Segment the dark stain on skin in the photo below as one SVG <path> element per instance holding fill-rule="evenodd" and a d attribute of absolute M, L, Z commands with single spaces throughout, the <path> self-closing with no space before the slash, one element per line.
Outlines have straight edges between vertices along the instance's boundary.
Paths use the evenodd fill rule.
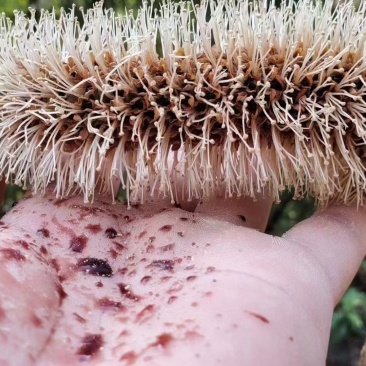
<path fill-rule="evenodd" d="M 131 286 L 127 284 L 122 283 L 118 284 L 118 285 L 120 292 L 122 295 L 124 297 L 135 302 L 137 302 L 141 300 L 141 296 L 134 294 L 131 289 Z"/>
<path fill-rule="evenodd" d="M 53 258 L 50 262 L 51 266 L 55 269 L 56 273 L 60 272 L 60 266 L 57 260 L 58 259 Z"/>
<path fill-rule="evenodd" d="M 102 231 L 101 225 L 99 224 L 89 224 L 84 228 L 86 229 L 91 232 L 91 233 L 96 234 Z"/>
<path fill-rule="evenodd" d="M 155 250 L 155 246 L 153 244 L 149 244 L 148 246 L 147 244 L 146 251 L 148 253 L 153 253 Z"/>
<path fill-rule="evenodd" d="M 122 244 L 116 241 L 112 241 L 112 244 L 115 246 L 116 250 L 120 252 L 126 249 L 126 247 Z"/>
<path fill-rule="evenodd" d="M 32 313 L 30 320 L 34 327 L 35 326 L 37 328 L 41 328 L 43 325 L 42 320 L 34 313 Z"/>
<path fill-rule="evenodd" d="M 167 252 L 169 251 L 173 251 L 175 247 L 175 243 L 170 243 L 170 244 L 163 246 L 159 248 L 161 253 Z"/>
<path fill-rule="evenodd" d="M 131 222 L 135 220 L 132 218 L 129 217 L 131 216 L 126 215 L 123 217 L 126 223 L 130 223 Z"/>
<path fill-rule="evenodd" d="M 178 298 L 177 296 L 170 296 L 167 302 L 169 303 L 167 304 L 171 304 L 175 302 Z"/>
<path fill-rule="evenodd" d="M 181 237 L 184 237 L 184 233 L 182 232 L 177 232 L 177 235 Z"/>
<path fill-rule="evenodd" d="M 185 217 L 181 217 L 180 220 L 183 221 L 188 221 L 189 219 Z"/>
<path fill-rule="evenodd" d="M 121 302 L 115 301 L 112 300 L 107 297 L 103 297 L 103 298 L 97 300 L 97 305 L 101 308 L 105 310 L 115 310 L 126 311 L 127 309 Z"/>
<path fill-rule="evenodd" d="M 42 245 L 40 248 L 40 252 L 44 255 L 47 255 L 48 253 L 48 251 L 45 246 Z"/>
<path fill-rule="evenodd" d="M 245 216 L 243 215 L 238 215 L 239 219 L 244 222 L 246 222 L 247 221 Z"/>
<path fill-rule="evenodd" d="M 291 336 L 290 335 L 289 339 L 292 343 L 294 340 L 295 339 Z"/>
<path fill-rule="evenodd" d="M 115 249 L 111 248 L 107 251 L 110 253 L 110 254 L 113 260 L 114 259 L 115 261 L 115 258 L 116 260 L 119 254 Z"/>
<path fill-rule="evenodd" d="M 119 268 L 117 271 L 118 273 L 124 276 L 128 271 L 129 269 L 126 267 L 122 268 Z"/>
<path fill-rule="evenodd" d="M 260 314 L 253 312 L 249 311 L 247 311 L 245 312 L 252 316 L 256 318 L 262 322 L 266 324 L 269 324 L 270 322 L 267 318 Z"/>
<path fill-rule="evenodd" d="M 69 200 L 69 198 L 65 198 L 61 199 L 56 199 L 55 201 L 51 200 L 55 206 L 59 207 L 65 203 L 65 202 Z"/>
<path fill-rule="evenodd" d="M 206 273 L 210 273 L 215 272 L 216 269 L 214 268 L 216 267 L 210 266 L 206 268 Z"/>
<path fill-rule="evenodd" d="M 30 246 L 29 243 L 23 240 L 19 240 L 15 241 L 15 245 L 16 244 L 20 246 L 26 250 L 29 250 Z"/>
<path fill-rule="evenodd" d="M 137 354 L 133 351 L 129 351 L 122 355 L 122 358 L 121 356 L 120 361 L 124 361 L 127 362 L 128 365 L 133 365 L 137 359 L 138 358 Z"/>
<path fill-rule="evenodd" d="M 146 284 L 153 278 L 150 276 L 144 276 L 140 281 L 141 283 L 145 285 Z"/>
<path fill-rule="evenodd" d="M 103 346 L 104 342 L 103 340 L 103 336 L 100 334 L 86 334 L 83 338 L 81 342 L 81 345 L 77 352 L 77 355 L 93 356 L 97 354 Z"/>
<path fill-rule="evenodd" d="M 150 263 L 147 267 L 150 268 L 152 267 L 160 269 L 160 270 L 173 271 L 175 263 L 173 260 L 168 260 L 165 259 L 161 260 L 155 260 Z"/>
<path fill-rule="evenodd" d="M 107 261 L 106 260 L 90 257 L 86 257 L 88 258 L 83 258 L 78 261 L 77 265 L 84 273 L 96 276 L 110 277 L 113 275 L 113 271 L 111 267 Z"/>
<path fill-rule="evenodd" d="M 169 344 L 173 341 L 174 338 L 173 337 L 170 333 L 163 333 L 158 336 L 156 341 L 149 346 L 153 346 L 152 347 L 160 346 L 163 348 L 167 348 Z"/>
<path fill-rule="evenodd" d="M 117 231 L 113 228 L 110 227 L 105 230 L 105 236 L 110 239 L 112 239 L 116 237 L 117 235 Z"/>
<path fill-rule="evenodd" d="M 86 236 L 82 235 L 80 236 L 72 237 L 70 240 L 70 244 L 69 248 L 74 252 L 81 253 L 85 248 L 87 244 L 88 240 L 88 239 Z"/>
<path fill-rule="evenodd" d="M 189 276 L 185 279 L 189 282 L 193 281 L 197 279 L 197 276 L 196 276 L 192 275 L 194 276 Z"/>
<path fill-rule="evenodd" d="M 42 229 L 38 229 L 36 233 L 37 235 L 38 236 L 42 238 L 47 238 L 51 235 L 50 234 L 49 230 L 45 228 L 40 228 Z"/>
<path fill-rule="evenodd" d="M 145 229 L 144 231 L 143 231 L 138 235 L 138 239 L 140 239 L 144 236 L 145 236 L 147 232 L 146 231 Z"/>
<path fill-rule="evenodd" d="M 2 248 L 4 249 L 0 249 L 0 252 L 2 252 L 4 256 L 7 260 L 11 260 L 20 262 L 21 261 L 25 261 L 26 259 L 26 257 L 18 250 L 10 248 Z"/>
<path fill-rule="evenodd" d="M 154 305 L 150 304 L 149 304 L 136 315 L 136 320 L 134 321 L 141 323 L 149 319 L 153 314 L 155 309 Z"/>
<path fill-rule="evenodd" d="M 0 323 L 6 319 L 6 314 L 4 309 L 0 306 Z"/>
<path fill-rule="evenodd" d="M 159 230 L 164 232 L 168 232 L 171 231 L 172 227 L 172 225 L 165 225 L 161 227 L 160 226 Z"/>
<path fill-rule="evenodd" d="M 85 324 L 86 323 L 86 319 L 81 316 L 78 314 L 74 312 L 73 315 L 78 322 L 82 324 Z"/>
<path fill-rule="evenodd" d="M 64 299 L 68 296 L 66 292 L 65 292 L 62 284 L 59 279 L 59 281 L 55 283 L 56 290 L 59 296 L 60 305 L 62 303 Z"/>
<path fill-rule="evenodd" d="M 71 208 L 78 209 L 80 210 L 79 215 L 79 220 L 83 220 L 84 219 L 88 216 L 96 216 L 97 213 L 101 213 L 105 212 L 104 210 L 98 207 L 84 206 L 85 205 L 75 204 L 71 206 Z"/>

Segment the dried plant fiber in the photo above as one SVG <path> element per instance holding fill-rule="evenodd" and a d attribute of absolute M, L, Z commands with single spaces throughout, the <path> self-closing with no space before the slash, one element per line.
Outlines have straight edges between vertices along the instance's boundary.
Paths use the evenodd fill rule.
<path fill-rule="evenodd" d="M 332 200 L 364 204 L 366 184 L 366 1 L 357 8 L 348 0 L 333 8 L 333 1 L 285 0 L 279 9 L 272 1 L 212 0 L 197 6 L 185 2 L 164 4 L 157 10 L 145 2 L 136 16 L 129 12 L 122 16 L 97 4 L 83 13 L 82 27 L 75 16 L 75 8 L 59 14 L 43 11 L 38 18 L 33 10 L 29 17 L 16 11 L 14 25 L 3 15 L 0 24 L 0 174 L 8 182 L 31 187 L 34 193 L 42 193 L 52 181 L 58 198 L 81 192 L 86 201 L 91 201 L 96 191 L 113 193 L 113 180 L 118 179 L 127 191 L 129 202 L 142 201 L 151 196 L 169 196 L 177 202 L 176 184 L 182 186 L 182 192 L 188 199 L 218 195 L 230 196 L 270 194 L 276 200 L 282 190 L 293 187 L 296 197 L 312 194 L 321 206 Z"/>

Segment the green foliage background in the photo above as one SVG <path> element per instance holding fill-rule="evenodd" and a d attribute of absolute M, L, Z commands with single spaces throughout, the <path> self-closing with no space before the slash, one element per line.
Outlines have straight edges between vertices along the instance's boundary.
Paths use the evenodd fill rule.
<path fill-rule="evenodd" d="M 352 285 L 339 304 L 334 315 L 330 346 L 327 365 L 330 366 L 356 366 L 359 352 L 366 334 L 366 262 L 364 262 L 361 267 L 358 275 Z M 299 201 L 292 200 L 291 192 L 286 192 L 282 197 L 282 202 L 278 205 L 274 205 L 271 214 L 267 229 L 268 234 L 280 236 L 298 222 L 311 216 L 314 211 L 313 199 L 309 198 Z M 57 13 L 61 7 L 66 9 L 71 8 L 73 3 L 78 7 L 89 8 L 93 6 L 94 0 L 54 0 L 50 2 L 47 0 L 38 0 L 34 1 L 22 0 L 0 0 L 0 11 L 5 13 L 12 19 L 14 9 L 21 10 L 27 12 L 29 6 L 38 9 L 45 8 L 50 9 L 55 8 Z M 104 5 L 106 8 L 113 7 L 117 12 L 122 12 L 126 9 L 137 9 L 141 2 L 137 0 L 104 0 Z M 14 202 L 21 199 L 23 192 L 17 187 L 11 186 L 7 188 L 7 192 L 1 214 L 9 210 Z M 282 0 L 277 0 L 278 4 Z"/>

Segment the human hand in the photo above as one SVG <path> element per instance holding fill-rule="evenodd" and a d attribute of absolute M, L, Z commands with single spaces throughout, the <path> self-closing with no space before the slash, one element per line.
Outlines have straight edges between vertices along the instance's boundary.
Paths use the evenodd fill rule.
<path fill-rule="evenodd" d="M 242 365 L 249 366 L 324 365 L 325 361 L 333 308 L 348 286 L 366 252 L 366 213 L 351 207 L 332 207 L 299 224 L 282 238 L 269 236 L 246 226 L 264 230 L 271 202 L 261 199 L 256 204 L 247 199 L 218 200 L 197 205 L 194 214 L 163 202 L 128 208 L 122 204 L 111 205 L 99 197 L 93 205 L 84 205 L 79 197 L 59 201 L 48 196 L 43 198 L 27 198 L 3 218 L 0 229 L 0 365 L 185 365 Z"/>

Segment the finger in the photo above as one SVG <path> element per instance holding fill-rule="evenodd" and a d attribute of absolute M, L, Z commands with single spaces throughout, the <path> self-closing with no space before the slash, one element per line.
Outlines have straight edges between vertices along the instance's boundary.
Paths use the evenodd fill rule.
<path fill-rule="evenodd" d="M 338 302 L 350 284 L 358 269 L 366 253 L 366 211 L 360 207 L 358 210 L 353 206 L 333 206 L 317 213 L 312 217 L 298 224 L 284 235 L 284 238 L 302 246 L 310 253 L 323 269 L 329 280 L 333 295 L 334 305 Z"/>
<path fill-rule="evenodd" d="M 272 205 L 273 199 L 265 197 L 260 197 L 255 201 L 249 197 L 241 197 L 239 198 L 222 198 L 205 200 L 201 200 L 197 206 L 195 213 L 206 215 L 213 218 L 240 226 L 244 226 L 256 229 L 261 231 L 265 230 Z"/>

